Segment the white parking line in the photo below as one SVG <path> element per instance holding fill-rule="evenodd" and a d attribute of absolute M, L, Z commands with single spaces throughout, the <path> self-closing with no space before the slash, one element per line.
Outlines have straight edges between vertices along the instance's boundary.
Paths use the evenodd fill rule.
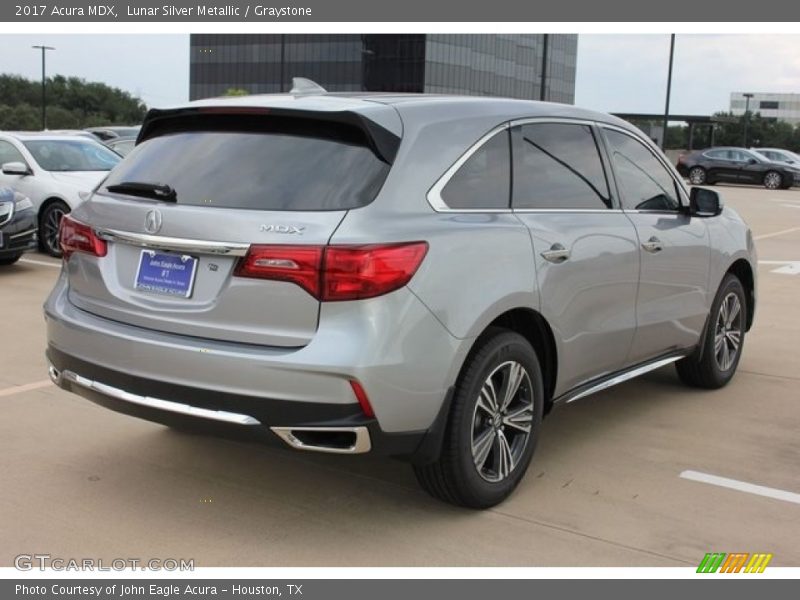
<path fill-rule="evenodd" d="M 61 263 L 51 262 L 47 262 L 38 260 L 23 258 L 18 262 L 45 266 L 55 268 L 61 268 Z"/>
<path fill-rule="evenodd" d="M 759 485 L 709 474 L 691 470 L 687 470 L 680 473 L 680 477 L 685 479 L 731 489 L 743 492 L 775 499 L 797 504 L 800 504 L 800 494 L 779 489 Z"/>
<path fill-rule="evenodd" d="M 757 262 L 762 265 L 782 265 L 778 268 L 769 270 L 772 273 L 792 275 L 800 274 L 800 261 L 785 261 L 765 260 L 761 260 Z"/>
<path fill-rule="evenodd" d="M 800 231 L 800 227 L 795 227 L 788 229 L 779 231 L 767 234 L 760 235 L 753 238 L 756 240 L 760 240 L 775 237 L 789 233 Z"/>
<path fill-rule="evenodd" d="M 54 384 L 49 379 L 40 381 L 22 385 L 15 386 L 0 390 L 0 397 L 8 396 L 49 386 Z"/>

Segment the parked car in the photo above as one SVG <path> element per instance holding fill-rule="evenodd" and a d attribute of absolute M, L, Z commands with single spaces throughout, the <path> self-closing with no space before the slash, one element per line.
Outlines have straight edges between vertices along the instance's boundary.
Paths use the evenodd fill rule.
<path fill-rule="evenodd" d="M 800 169 L 781 162 L 774 162 L 755 152 L 744 148 L 726 147 L 716 147 L 680 156 L 677 165 L 677 170 L 682 176 L 687 177 L 692 185 L 712 185 L 716 183 L 734 183 L 763 185 L 768 189 L 786 189 L 792 186 L 796 180 L 800 183 Z"/>
<path fill-rule="evenodd" d="M 20 133 L 0 132 L 0 186 L 9 186 L 31 199 L 37 216 L 40 249 L 54 256 L 60 256 L 61 252 L 58 243 L 58 226 L 63 215 L 75 208 L 122 158 L 99 142 L 81 136 L 55 135 L 48 133 Z"/>
<path fill-rule="evenodd" d="M 116 411 L 163 423 L 281 443 L 297 450 L 345 454 L 374 453 L 410 460 L 421 485 L 435 497 L 463 506 L 488 507 L 503 501 L 519 483 L 528 467 L 547 411 L 657 368 L 674 363 L 682 380 L 697 387 L 720 388 L 733 378 L 755 307 L 756 256 L 750 229 L 714 190 L 687 187 L 656 146 L 636 128 L 614 117 L 565 105 L 505 99 L 361 93 L 350 95 L 305 94 L 211 99 L 148 113 L 137 148 L 62 224 L 63 272 L 45 305 L 51 379 L 59 386 Z"/>
<path fill-rule="evenodd" d="M 135 138 L 138 134 L 141 126 L 106 126 L 104 127 L 91 127 L 86 129 L 85 131 L 90 133 L 103 142 L 107 142 L 121 137 L 128 138 L 132 137 Z"/>
<path fill-rule="evenodd" d="M 31 200 L 8 187 L 0 187 L 0 266 L 6 266 L 17 262 L 25 251 L 36 247 L 36 217 Z"/>
<path fill-rule="evenodd" d="M 116 138 L 106 142 L 107 146 L 119 154 L 124 157 L 131 152 L 134 147 L 136 142 L 136 138 Z"/>
<path fill-rule="evenodd" d="M 771 161 L 785 163 L 800 167 L 800 155 L 797 154 L 788 150 L 775 148 L 751 148 L 751 150 Z"/>

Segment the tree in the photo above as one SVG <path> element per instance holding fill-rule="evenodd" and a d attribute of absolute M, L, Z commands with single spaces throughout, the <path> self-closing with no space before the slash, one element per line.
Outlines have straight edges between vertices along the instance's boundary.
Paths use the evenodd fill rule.
<path fill-rule="evenodd" d="M 241 88 L 228 88 L 223 95 L 226 96 L 246 96 L 250 94 L 248 90 Z"/>
<path fill-rule="evenodd" d="M 71 129 L 99 125 L 140 124 L 148 108 L 140 99 L 118 88 L 114 88 L 99 82 L 88 82 L 80 78 L 56 75 L 46 80 L 47 94 L 47 123 L 49 129 Z M 0 129 L 21 130 L 38 130 L 41 126 L 41 82 L 29 80 L 19 76 L 2 74 L 0 78 Z"/>

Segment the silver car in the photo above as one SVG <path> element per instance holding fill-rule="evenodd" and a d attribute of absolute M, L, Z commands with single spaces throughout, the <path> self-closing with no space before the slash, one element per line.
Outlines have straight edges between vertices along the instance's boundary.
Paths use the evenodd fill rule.
<path fill-rule="evenodd" d="M 410 461 L 423 488 L 442 500 L 469 507 L 489 507 L 503 501 L 519 483 L 531 461 L 544 415 L 554 408 L 673 362 L 685 383 L 706 388 L 720 388 L 734 376 L 754 313 L 756 257 L 748 225 L 711 190 L 686 187 L 659 150 L 633 126 L 613 117 L 564 105 L 502 99 L 413 95 L 309 93 L 212 99 L 148 113 L 136 148 L 62 224 L 63 271 L 45 306 L 51 378 L 61 387 L 117 411 L 174 426 L 280 443 L 297 450 L 349 454 L 373 452 Z"/>

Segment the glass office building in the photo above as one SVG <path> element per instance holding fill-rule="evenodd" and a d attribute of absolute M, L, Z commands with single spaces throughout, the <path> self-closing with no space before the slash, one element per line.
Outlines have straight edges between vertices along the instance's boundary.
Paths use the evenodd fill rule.
<path fill-rule="evenodd" d="M 331 91 L 379 91 L 445 93 L 499 96 L 569 103 L 574 101 L 577 46 L 577 35 L 547 34 L 367 34 L 363 35 L 269 34 L 191 34 L 190 97 L 194 99 L 223 95 L 233 89 L 254 93 L 272 93 L 288 91 L 292 77 L 307 77 Z"/>

